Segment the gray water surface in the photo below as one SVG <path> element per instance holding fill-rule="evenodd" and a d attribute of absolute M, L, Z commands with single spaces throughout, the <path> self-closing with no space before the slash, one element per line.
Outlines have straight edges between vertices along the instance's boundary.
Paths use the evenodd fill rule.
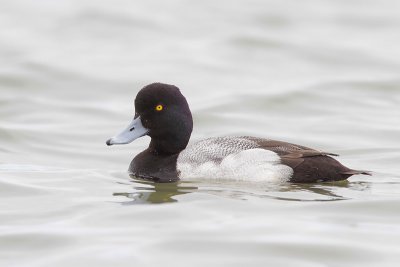
<path fill-rule="evenodd" d="M 6 0 L 0 3 L 0 266 L 8 266 L 263 266 L 398 266 L 400 259 L 400 6 L 398 0 L 336 0 L 274 1 L 270 0 L 190 1 L 102 1 L 80 0 L 36 1 Z M 130 178 L 127 169 L 131 159 L 148 145 L 149 137 L 142 138 L 129 145 L 106 147 L 105 140 L 127 125 L 134 113 L 133 100 L 140 87 L 155 81 L 176 84 L 188 99 L 193 113 L 195 126 L 191 141 L 211 136 L 232 135 L 250 135 L 286 141 L 340 154 L 340 161 L 351 168 L 371 170 L 374 176 L 356 176 L 340 183 L 292 184 L 259 184 L 204 180 L 166 184 L 156 184 Z"/>

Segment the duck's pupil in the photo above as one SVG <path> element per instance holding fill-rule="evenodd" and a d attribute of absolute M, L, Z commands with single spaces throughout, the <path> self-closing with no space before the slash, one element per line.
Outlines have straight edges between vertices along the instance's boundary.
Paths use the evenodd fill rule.
<path fill-rule="evenodd" d="M 135 128 L 135 127 L 133 127 L 129 129 L 131 130 L 129 131 L 133 131 Z"/>

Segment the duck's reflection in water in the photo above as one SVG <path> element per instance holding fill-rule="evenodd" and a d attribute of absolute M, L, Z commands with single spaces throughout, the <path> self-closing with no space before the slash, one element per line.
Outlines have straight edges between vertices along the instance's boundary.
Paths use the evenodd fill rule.
<path fill-rule="evenodd" d="M 183 183 L 179 181 L 170 183 L 156 183 L 152 181 L 148 181 L 131 176 L 133 185 L 135 192 L 129 193 L 114 193 L 113 196 L 124 196 L 133 200 L 123 204 L 149 204 L 177 202 L 177 200 L 173 197 L 180 195 L 190 193 L 197 190 L 198 188 L 194 186 L 191 186 L 189 182 L 185 182 Z"/>
<path fill-rule="evenodd" d="M 280 184 L 258 184 L 242 182 L 222 181 L 182 181 L 170 183 L 158 183 L 137 178 L 131 176 L 134 192 L 113 193 L 114 196 L 124 196 L 132 200 L 123 202 L 124 205 L 135 204 L 148 204 L 177 202 L 176 196 L 196 192 L 205 193 L 221 197 L 245 200 L 254 197 L 275 199 L 273 200 L 294 201 L 336 201 L 352 199 L 356 191 L 364 191 L 370 189 L 370 184 L 366 182 L 351 182 L 347 181 L 323 183 L 301 184 L 288 183 Z"/>
<path fill-rule="evenodd" d="M 279 200 L 294 201 L 333 201 L 348 200 L 354 198 L 354 191 L 365 191 L 370 189 L 370 183 L 357 181 L 358 182 L 351 182 L 347 180 L 342 181 L 332 182 L 326 182 L 305 184 L 287 183 L 286 185 L 282 185 L 278 190 L 272 191 L 266 191 L 265 197 L 271 198 Z"/>

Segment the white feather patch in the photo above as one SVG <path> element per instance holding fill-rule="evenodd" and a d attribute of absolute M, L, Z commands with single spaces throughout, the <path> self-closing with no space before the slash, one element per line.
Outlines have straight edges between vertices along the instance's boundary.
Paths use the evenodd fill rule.
<path fill-rule="evenodd" d="M 241 181 L 248 181 L 281 182 L 288 181 L 293 173 L 293 169 L 288 166 L 281 164 L 279 156 L 272 151 L 259 148 L 253 148 L 232 153 L 223 157 L 221 161 L 211 160 L 206 161 L 202 160 L 196 161 L 186 155 L 191 153 L 190 152 L 184 153 L 178 157 L 177 168 L 180 173 L 180 178 L 184 180 L 191 179 L 205 178 L 208 179 L 219 179 Z M 218 151 L 218 147 L 214 150 L 214 151 Z"/>

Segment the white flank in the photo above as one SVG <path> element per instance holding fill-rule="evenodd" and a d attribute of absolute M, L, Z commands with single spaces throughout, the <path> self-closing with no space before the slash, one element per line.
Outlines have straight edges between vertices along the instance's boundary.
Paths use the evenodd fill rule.
<path fill-rule="evenodd" d="M 239 181 L 276 182 L 282 182 L 287 181 L 293 175 L 293 169 L 288 166 L 281 164 L 279 155 L 271 151 L 259 148 L 254 148 L 230 154 L 224 157 L 220 162 L 212 160 L 207 161 L 201 160 L 197 162 L 192 160 L 185 160 L 188 158 L 179 156 L 177 163 L 177 168 L 180 173 L 179 177 L 183 180 L 203 178 L 208 179 L 218 179 Z"/>

